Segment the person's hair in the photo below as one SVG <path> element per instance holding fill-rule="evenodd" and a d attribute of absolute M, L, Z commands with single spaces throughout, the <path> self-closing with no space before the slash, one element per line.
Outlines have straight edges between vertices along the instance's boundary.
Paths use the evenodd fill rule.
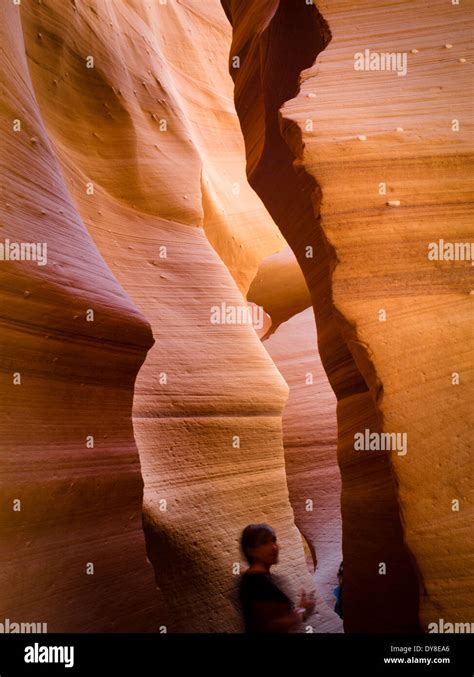
<path fill-rule="evenodd" d="M 267 524 L 263 523 L 257 524 L 250 524 L 246 526 L 241 535 L 241 546 L 242 552 L 250 566 L 253 562 L 253 559 L 249 551 L 251 549 L 257 547 L 276 535 L 274 529 Z"/>

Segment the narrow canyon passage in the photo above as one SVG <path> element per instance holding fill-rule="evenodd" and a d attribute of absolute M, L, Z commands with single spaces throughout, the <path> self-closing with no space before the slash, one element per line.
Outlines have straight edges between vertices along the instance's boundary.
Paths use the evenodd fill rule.
<path fill-rule="evenodd" d="M 113 275 L 153 329 L 154 344 L 138 374 L 134 390 L 133 424 L 144 486 L 144 523 L 147 553 L 159 588 L 158 611 L 145 621 L 158 631 L 217 632 L 240 630 L 242 623 L 235 598 L 239 569 L 243 564 L 237 541 L 246 523 L 264 521 L 275 527 L 283 550 L 277 575 L 293 600 L 302 588 L 314 589 L 288 494 L 283 447 L 282 414 L 289 390 L 251 326 L 210 322 L 214 305 L 245 306 L 244 296 L 262 260 L 287 245 L 246 179 L 243 142 L 232 100 L 232 83 L 224 67 L 230 44 L 230 27 L 218 3 L 196 13 L 192 2 L 140 11 L 120 5 L 106 9 L 97 1 L 94 12 L 81 5 L 58 7 L 24 3 L 21 17 L 36 96 L 48 134 L 78 212 Z M 316 613 L 307 621 L 316 632 L 341 630 L 341 621 L 319 594 Z M 140 36 L 147 58 L 111 38 L 117 24 Z M 197 24 L 207 39 L 205 48 L 186 40 Z M 70 24 L 75 24 L 75 46 L 66 41 L 64 34 Z M 101 25 L 99 44 L 91 44 L 91 26 Z M 103 570 L 108 546 L 104 537 L 103 552 L 94 557 Z M 88 69 L 83 60 L 93 51 L 95 68 Z M 187 45 L 187 57 L 181 61 L 182 45 Z M 200 86 L 189 90 L 190 78 Z"/>
<path fill-rule="evenodd" d="M 334 591 L 337 581 L 336 574 L 342 559 L 341 504 L 341 487 L 340 472 L 337 460 L 337 434 L 336 399 L 318 354 L 314 312 L 305 279 L 292 251 L 287 247 L 276 254 L 264 259 L 249 289 L 247 298 L 262 306 L 271 318 L 272 324 L 263 339 L 263 344 L 289 387 L 289 395 L 282 416 L 283 438 L 286 474 L 291 504 L 295 515 L 295 521 L 306 544 L 308 569 L 314 573 L 317 586 L 327 604 L 333 608 L 335 602 Z"/>
<path fill-rule="evenodd" d="M 230 54 L 230 71 L 235 83 L 235 102 L 245 140 L 249 182 L 261 198 L 291 247 L 301 267 L 312 297 L 318 330 L 319 352 L 329 380 L 338 400 L 338 456 L 343 485 L 342 502 L 344 565 L 344 626 L 347 631 L 414 631 L 418 629 L 418 579 L 414 564 L 404 542 L 396 487 L 387 455 L 355 456 L 353 446 L 354 435 L 362 426 L 381 431 L 382 424 L 378 403 L 381 393 L 373 365 L 360 345 L 358 366 L 347 344 L 345 319 L 336 313 L 332 302 L 331 277 L 337 259 L 321 228 L 319 214 L 321 192 L 315 180 L 301 165 L 302 135 L 300 128 L 289 120 L 279 118 L 281 105 L 298 94 L 300 73 L 312 65 L 331 39 L 329 27 L 314 5 L 296 4 L 268 0 L 265 15 L 249 2 L 243 5 L 231 0 L 221 0 L 233 27 L 233 42 Z M 379 575 L 380 562 L 388 562 L 391 572 L 389 576 Z M 368 374 L 377 389 L 377 400 L 373 399 L 366 380 Z M 236 57 L 240 58 L 239 68 L 233 68 Z M 360 363 L 364 364 L 365 379 L 360 369 Z"/>
<path fill-rule="evenodd" d="M 473 606 L 468 590 L 472 558 L 470 486 L 471 260 L 431 260 L 426 251 L 435 241 L 469 240 L 472 202 L 464 177 L 473 152 L 468 140 L 470 105 L 466 74 L 468 36 L 467 3 L 360 0 L 152 0 L 0 0 L 1 78 L 0 89 L 0 228 L 2 232 L 0 271 L 0 381 L 2 453 L 0 618 L 46 623 L 50 632 L 237 633 L 244 629 L 237 589 L 247 564 L 238 544 L 245 525 L 263 521 L 275 528 L 281 551 L 271 575 L 295 605 L 302 589 L 316 594 L 316 607 L 295 630 L 301 633 L 420 633 L 439 621 L 470 622 Z M 389 46 L 406 57 L 405 73 L 355 68 L 356 53 Z M 404 438 L 404 449 L 356 448 L 356 439 L 369 433 L 380 439 Z M 44 250 L 45 261 L 4 257 L 10 243 Z M 334 612 L 336 573 L 344 559 L 343 620 Z"/>
<path fill-rule="evenodd" d="M 337 434 L 336 399 L 326 376 L 316 349 L 316 335 L 313 309 L 309 308 L 282 325 L 263 343 L 291 390 L 282 417 L 286 473 L 290 499 L 298 528 L 306 539 L 312 552 L 311 565 L 319 591 L 328 605 L 334 606 L 335 600 L 333 592 L 337 584 L 337 573 L 342 557 L 341 500 L 341 486 L 340 473 L 337 461 Z"/>

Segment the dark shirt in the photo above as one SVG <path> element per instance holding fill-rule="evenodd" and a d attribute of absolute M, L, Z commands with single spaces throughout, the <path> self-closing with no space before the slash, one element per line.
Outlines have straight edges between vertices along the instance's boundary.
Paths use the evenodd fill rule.
<path fill-rule="evenodd" d="M 264 627 L 262 627 L 262 622 L 258 612 L 258 605 L 260 602 L 278 604 L 275 607 L 276 617 L 291 613 L 292 609 L 292 604 L 290 600 L 273 581 L 270 573 L 260 572 L 247 572 L 242 575 L 240 585 L 240 598 L 245 626 L 246 633 L 255 633 L 269 631 Z"/>

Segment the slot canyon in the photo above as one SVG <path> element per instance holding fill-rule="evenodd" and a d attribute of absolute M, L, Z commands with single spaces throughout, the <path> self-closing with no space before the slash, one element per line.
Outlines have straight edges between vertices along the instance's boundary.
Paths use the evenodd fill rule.
<path fill-rule="evenodd" d="M 357 0 L 0 0 L 1 82 L 0 160 L 1 436 L 1 619 L 43 623 L 54 633 L 242 633 L 237 582 L 246 565 L 239 541 L 245 525 L 265 522 L 276 530 L 281 556 L 272 576 L 293 601 L 303 589 L 316 595 L 316 606 L 297 633 L 426 633 L 440 618 L 455 623 L 473 623 L 472 392 L 473 360 L 472 241 L 472 3 L 437 0 Z M 334 610 L 338 567 L 343 560 L 343 619 Z"/>

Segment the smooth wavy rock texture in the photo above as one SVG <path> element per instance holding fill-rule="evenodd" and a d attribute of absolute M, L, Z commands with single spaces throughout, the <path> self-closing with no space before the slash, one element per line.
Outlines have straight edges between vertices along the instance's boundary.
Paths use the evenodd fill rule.
<path fill-rule="evenodd" d="M 443 618 L 469 622 L 473 613 L 473 597 L 467 590 L 473 555 L 469 411 L 472 398 L 472 261 L 430 260 L 430 245 L 441 240 L 466 243 L 472 235 L 467 216 L 472 210 L 472 184 L 467 180 L 472 162 L 472 81 L 468 50 L 472 24 L 471 2 L 390 2 L 326 0 L 306 4 L 271 0 L 221 0 L 234 29 L 229 68 L 235 82 L 235 101 L 245 139 L 249 181 L 266 205 L 299 261 L 311 293 L 317 321 L 320 356 L 338 401 L 338 457 L 341 470 L 344 567 L 344 626 L 346 631 L 412 631 Z M 407 438 L 407 453 L 355 451 L 355 434 L 396 433 Z M 382 70 L 380 53 L 395 53 L 393 67 Z M 234 68 L 235 57 L 241 56 L 240 68 Z"/>
<path fill-rule="evenodd" d="M 2 455 L 0 618 L 47 624 L 49 632 L 240 632 L 243 628 L 237 597 L 238 576 L 246 565 L 238 544 L 241 532 L 248 523 L 267 522 L 275 528 L 281 549 L 274 576 L 295 603 L 302 589 L 316 592 L 317 607 L 298 632 L 343 632 L 343 623 L 333 610 L 338 563 L 344 558 L 343 610 L 345 632 L 407 632 L 425 630 L 431 621 L 471 621 L 473 604 L 467 581 L 472 563 L 469 430 L 472 330 L 471 261 L 432 260 L 426 255 L 431 242 L 468 240 L 470 136 L 468 35 L 469 2 L 339 0 L 157 0 L 0 0 L 0 99 L 1 243 L 34 243 L 45 260 L 0 260 Z M 355 449 L 356 434 L 406 435 L 407 453 Z M 406 55 L 389 70 L 372 70 L 366 50 Z"/>
<path fill-rule="evenodd" d="M 315 589 L 288 495 L 282 433 L 282 413 L 289 389 L 251 325 L 210 322 L 213 307 L 246 307 L 245 295 L 263 260 L 286 248 L 286 241 L 246 179 L 244 142 L 233 103 L 233 85 L 226 68 L 232 30 L 219 2 L 65 2 L 23 0 L 19 6 L 2 0 L 2 229 L 11 241 L 47 242 L 49 262 L 43 268 L 31 260 L 1 263 L 3 364 L 2 377 L 5 500 L 3 506 L 2 614 L 11 619 L 47 622 L 49 631 L 237 631 L 243 627 L 235 598 L 239 567 L 244 564 L 237 542 L 246 523 L 264 521 L 275 527 L 282 548 L 277 574 L 294 600 L 301 588 Z M 314 631 L 341 630 L 341 621 L 321 598 L 316 611 L 307 622 Z"/>

